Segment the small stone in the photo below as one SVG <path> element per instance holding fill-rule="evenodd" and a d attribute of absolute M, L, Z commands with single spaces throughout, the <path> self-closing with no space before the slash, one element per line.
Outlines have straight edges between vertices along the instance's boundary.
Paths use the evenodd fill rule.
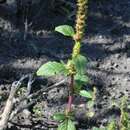
<path fill-rule="evenodd" d="M 103 99 L 107 99 L 109 98 L 105 95 L 104 94 Z"/>
<path fill-rule="evenodd" d="M 107 119 L 103 119 L 102 121 L 102 125 L 104 125 L 109 121 Z"/>

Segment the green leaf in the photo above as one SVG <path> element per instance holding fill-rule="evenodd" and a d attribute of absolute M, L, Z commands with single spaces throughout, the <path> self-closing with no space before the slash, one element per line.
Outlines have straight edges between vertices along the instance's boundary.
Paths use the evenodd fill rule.
<path fill-rule="evenodd" d="M 64 35 L 64 36 L 68 36 L 73 37 L 73 36 L 75 33 L 73 27 L 68 25 L 61 25 L 57 27 L 56 26 L 55 31 L 60 33 Z"/>
<path fill-rule="evenodd" d="M 76 94 L 80 94 L 79 93 L 81 89 L 83 84 L 77 81 L 75 81 L 74 91 Z"/>
<path fill-rule="evenodd" d="M 92 92 L 90 92 L 85 90 L 81 90 L 79 94 L 84 97 L 91 99 L 92 99 Z"/>
<path fill-rule="evenodd" d="M 77 93 L 82 87 L 82 86 L 89 82 L 89 80 L 88 76 L 85 75 L 86 71 L 86 67 L 87 61 L 86 57 L 82 56 L 83 55 L 79 55 L 77 56 L 71 60 L 73 60 L 73 62 L 74 66 L 75 64 L 76 72 L 77 72 L 74 78 L 75 82 L 75 87 L 76 85 Z"/>
<path fill-rule="evenodd" d="M 74 123 L 69 119 L 66 120 L 59 125 L 57 130 L 76 130 Z"/>
<path fill-rule="evenodd" d="M 48 76 L 46 77 L 57 75 L 62 74 L 66 75 L 68 73 L 66 68 L 62 63 L 54 62 L 49 62 L 45 64 L 44 64 L 39 68 L 37 72 L 36 71 L 37 76 Z"/>
<path fill-rule="evenodd" d="M 87 61 L 86 57 L 81 55 L 79 55 L 74 58 L 73 59 L 74 64 L 76 68 L 77 73 L 80 75 L 82 75 L 86 73 L 86 69 Z"/>
<path fill-rule="evenodd" d="M 74 88 L 76 93 L 79 94 L 80 90 L 81 90 L 82 86 L 89 82 L 89 80 L 88 76 L 84 75 L 80 75 L 76 74 L 75 78 L 74 76 L 75 83 L 75 87 Z"/>
<path fill-rule="evenodd" d="M 65 116 L 63 113 L 56 113 L 53 115 L 53 119 L 57 121 L 61 121 L 65 120 L 66 117 Z"/>
<path fill-rule="evenodd" d="M 82 83 L 83 84 L 85 84 L 89 82 L 89 80 L 88 76 L 84 75 L 82 75 L 76 74 L 75 79 L 75 81 L 78 81 Z"/>

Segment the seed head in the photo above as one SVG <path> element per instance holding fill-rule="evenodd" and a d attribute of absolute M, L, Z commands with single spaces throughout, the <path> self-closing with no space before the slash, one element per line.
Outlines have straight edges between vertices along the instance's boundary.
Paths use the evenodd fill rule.
<path fill-rule="evenodd" d="M 80 42 L 81 41 L 84 34 L 85 26 L 86 15 L 87 13 L 86 14 L 87 10 L 87 6 L 88 0 L 77 0 L 77 6 L 78 8 L 76 18 L 76 23 L 75 30 L 76 28 L 76 33 L 73 38 L 74 38 L 75 41 L 79 41 Z"/>

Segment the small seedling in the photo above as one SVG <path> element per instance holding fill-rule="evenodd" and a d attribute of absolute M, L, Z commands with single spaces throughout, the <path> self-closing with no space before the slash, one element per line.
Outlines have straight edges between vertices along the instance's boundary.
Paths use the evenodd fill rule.
<path fill-rule="evenodd" d="M 114 120 L 110 122 L 107 127 L 107 130 L 117 130 L 117 125 L 115 121 Z"/>
<path fill-rule="evenodd" d="M 93 127 L 93 129 L 91 130 L 117 130 L 117 126 L 115 121 L 113 120 L 109 123 L 108 124 L 105 128 L 101 128 Z"/>
<path fill-rule="evenodd" d="M 87 102 L 87 106 L 88 110 L 86 114 L 86 115 L 91 118 L 95 115 L 94 106 L 94 102 L 95 104 L 97 90 L 96 87 L 94 87 L 92 92 L 91 93 L 91 99 Z"/>
<path fill-rule="evenodd" d="M 25 95 L 26 91 L 27 91 L 25 87 L 21 87 L 17 92 L 17 96 L 20 97 L 22 94 L 22 96 Z"/>
<path fill-rule="evenodd" d="M 107 127 L 102 129 L 100 128 L 95 127 L 91 130 L 119 130 L 117 129 L 122 130 L 130 130 L 130 119 L 129 115 L 127 111 L 128 108 L 129 110 L 129 106 L 127 101 L 128 99 L 128 98 L 124 96 L 125 97 L 122 97 L 120 105 L 118 105 L 116 103 L 116 107 L 119 106 L 119 108 L 121 112 L 119 124 L 118 122 L 117 124 L 115 120 L 113 120 L 106 126 Z"/>
<path fill-rule="evenodd" d="M 58 75 L 63 75 L 69 78 L 69 90 L 68 103 L 64 113 L 58 113 L 54 114 L 53 119 L 60 122 L 59 127 L 58 125 L 58 130 L 76 130 L 76 128 L 72 120 L 73 120 L 72 108 L 72 104 L 74 96 L 74 94 L 78 94 L 85 97 L 89 99 L 93 99 L 92 92 L 86 91 L 87 90 L 82 90 L 82 86 L 88 83 L 89 81 L 89 79 L 87 75 L 86 74 L 86 66 L 88 61 L 87 58 L 80 53 L 81 43 L 84 33 L 85 27 L 86 13 L 88 0 L 77 0 L 78 9 L 77 14 L 75 30 L 74 30 L 72 26 L 68 25 L 61 25 L 55 28 L 55 31 L 60 33 L 65 36 L 70 37 L 73 39 L 74 43 L 74 45 L 71 57 L 72 58 L 68 59 L 67 63 L 62 62 L 58 62 L 54 61 L 50 62 L 50 61 L 45 64 L 42 65 L 37 72 L 37 75 L 40 76 L 44 76 L 46 77 Z"/>
<path fill-rule="evenodd" d="M 42 105 L 41 103 L 37 103 L 33 108 L 34 115 L 39 119 L 43 116 Z"/>
<path fill-rule="evenodd" d="M 121 110 L 120 121 L 120 130 L 130 130 L 130 118 L 128 113 L 127 110 L 128 106 L 127 108 L 128 104 L 127 100 L 128 98 L 127 97 L 123 97 L 121 101 L 120 110 Z"/>

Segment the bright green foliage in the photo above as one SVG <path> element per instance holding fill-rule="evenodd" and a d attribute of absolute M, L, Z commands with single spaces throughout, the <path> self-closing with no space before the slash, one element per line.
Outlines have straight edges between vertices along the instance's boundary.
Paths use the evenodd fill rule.
<path fill-rule="evenodd" d="M 74 90 L 75 93 L 78 94 L 79 94 L 79 93 L 81 89 L 83 84 L 77 81 L 75 81 Z"/>
<path fill-rule="evenodd" d="M 130 121 L 129 123 L 129 117 L 127 112 L 121 112 L 121 123 L 120 121 L 121 125 L 121 130 L 129 130 L 129 125 Z"/>
<path fill-rule="evenodd" d="M 73 37 L 75 33 L 73 27 L 68 25 L 61 25 L 57 27 L 56 26 L 55 31 L 60 33 L 64 35 L 64 36 L 68 36 Z"/>
<path fill-rule="evenodd" d="M 53 119 L 57 121 L 61 121 L 65 120 L 66 117 L 65 114 L 61 113 L 56 113 L 53 115 Z"/>
<path fill-rule="evenodd" d="M 37 72 L 37 75 L 40 76 L 48 76 L 46 77 L 57 75 L 62 74 L 66 75 L 68 73 L 66 68 L 64 64 L 60 63 L 53 61 L 55 62 L 47 62 L 47 63 L 42 65 Z"/>
<path fill-rule="evenodd" d="M 79 94 L 82 96 L 87 98 L 92 99 L 92 92 L 89 92 L 85 90 L 81 90 Z"/>
<path fill-rule="evenodd" d="M 86 73 L 86 69 L 87 61 L 86 57 L 82 55 L 79 55 L 74 58 L 73 59 L 74 64 L 76 68 L 77 73 L 80 75 L 84 75 Z"/>
<path fill-rule="evenodd" d="M 60 74 L 67 76 L 71 79 L 69 82 L 69 97 L 67 106 L 65 112 L 65 114 L 58 113 L 54 114 L 53 119 L 60 122 L 59 127 L 58 125 L 58 130 L 76 130 L 74 123 L 72 121 L 73 119 L 71 113 L 72 115 L 72 109 L 71 111 L 72 105 L 72 99 L 74 95 L 75 85 L 78 90 L 78 93 L 82 96 L 86 97 L 92 100 L 93 98 L 93 93 L 85 90 L 81 90 L 82 86 L 87 83 L 88 83 L 89 80 L 87 76 L 86 75 L 86 68 L 87 60 L 85 56 L 80 55 L 81 42 L 84 32 L 86 13 L 86 5 L 88 1 L 86 0 L 80 0 L 82 1 L 77 1 L 77 5 L 79 5 L 78 7 L 76 23 L 76 28 L 75 26 L 76 34 L 72 26 L 66 25 L 62 25 L 55 28 L 55 31 L 60 33 L 64 35 L 65 36 L 71 37 L 75 42 L 71 56 L 73 56 L 68 60 L 67 64 L 55 62 L 49 62 L 41 66 L 39 70 L 38 70 L 36 74 L 39 76 L 45 76 L 50 77 L 48 76 L 62 75 Z"/>
<path fill-rule="evenodd" d="M 76 74 L 75 78 L 74 76 L 75 81 L 75 85 L 74 89 L 75 87 L 75 92 L 78 93 L 79 93 L 82 88 L 82 86 L 89 82 L 89 80 L 88 76 L 84 75 L 80 75 Z"/>
<path fill-rule="evenodd" d="M 121 107 L 120 105 L 121 109 L 120 107 L 121 111 L 120 122 L 120 130 L 129 130 L 130 128 L 130 124 L 129 115 L 127 111 L 126 113 L 127 104 L 128 106 L 127 101 L 127 97 L 123 97 L 121 103 Z"/>
<path fill-rule="evenodd" d="M 108 130 L 116 130 L 117 129 L 116 122 L 114 120 L 110 122 L 107 127 Z"/>
<path fill-rule="evenodd" d="M 83 84 L 85 84 L 89 82 L 89 80 L 88 76 L 84 75 L 82 75 L 76 74 L 75 79 L 75 81 L 78 81 L 82 83 Z"/>
<path fill-rule="evenodd" d="M 75 84 L 77 85 L 74 85 L 78 88 L 82 88 L 82 85 L 84 85 L 89 82 L 89 79 L 87 75 L 85 75 L 86 71 L 87 60 L 84 56 L 80 55 L 79 55 L 74 58 L 73 59 L 73 63 L 75 66 L 76 70 L 76 74 L 74 78 L 75 80 Z"/>
<path fill-rule="evenodd" d="M 59 125 L 57 130 L 76 130 L 74 123 L 69 119 L 67 119 Z"/>

